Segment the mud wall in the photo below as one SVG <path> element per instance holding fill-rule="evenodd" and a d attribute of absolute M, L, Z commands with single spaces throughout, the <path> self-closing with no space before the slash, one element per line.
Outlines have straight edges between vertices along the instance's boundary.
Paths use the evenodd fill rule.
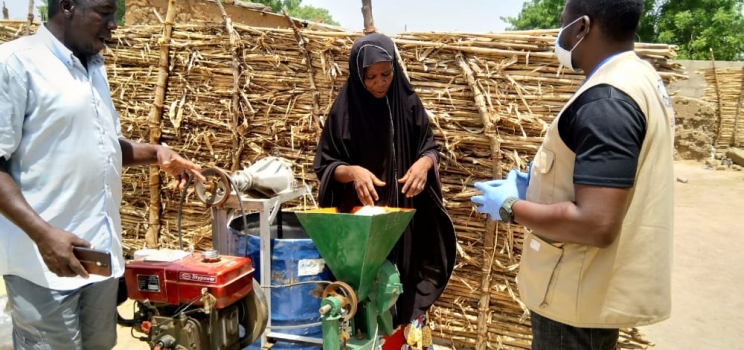
<path fill-rule="evenodd" d="M 669 93 L 674 95 L 683 96 L 694 98 L 703 98 L 707 83 L 702 70 L 712 67 L 712 62 L 707 60 L 675 60 L 674 62 L 682 64 L 684 66 L 688 79 L 675 81 L 669 84 L 668 89 Z M 715 66 L 720 69 L 727 68 L 740 68 L 744 67 L 744 62 L 740 61 L 716 61 Z"/>
<path fill-rule="evenodd" d="M 263 10 L 258 6 L 242 1 L 230 0 L 223 4 L 226 13 L 234 22 L 257 27 L 270 28 L 286 28 L 288 24 L 287 17 L 270 12 L 270 7 Z M 158 25 L 165 17 L 168 5 L 168 0 L 127 0 L 126 4 L 125 25 Z M 207 0 L 177 0 L 176 7 L 176 23 L 193 23 L 197 21 L 201 21 L 222 23 L 223 19 L 217 3 Z M 320 23 L 314 23 L 307 21 L 294 19 L 295 26 L 318 30 L 340 31 L 340 28 Z M 160 18 L 155 13 L 159 14 Z"/>
<path fill-rule="evenodd" d="M 672 99 L 676 117 L 675 154 L 676 159 L 697 160 L 707 159 L 711 157 L 713 145 L 715 137 L 716 117 L 715 105 L 699 99 L 681 96 L 674 96 Z"/>

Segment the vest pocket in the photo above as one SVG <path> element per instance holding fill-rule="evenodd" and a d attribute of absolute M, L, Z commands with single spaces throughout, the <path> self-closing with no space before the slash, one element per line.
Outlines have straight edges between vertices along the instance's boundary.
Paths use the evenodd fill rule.
<path fill-rule="evenodd" d="M 535 156 L 530 176 L 530 184 L 527 191 L 527 199 L 530 201 L 545 204 L 549 204 L 553 203 L 553 191 L 555 184 L 555 170 L 554 172 L 555 153 L 543 146 L 539 150 Z"/>
<path fill-rule="evenodd" d="M 533 163 L 533 167 L 541 174 L 547 174 L 552 168 L 555 156 L 554 152 L 551 151 L 543 147 L 540 153 L 536 154 L 535 159 Z"/>
<path fill-rule="evenodd" d="M 546 297 L 551 285 L 554 285 L 556 268 L 563 255 L 563 248 L 555 246 L 528 232 L 525 237 L 520 268 L 517 279 L 521 299 L 528 307 L 538 310 L 542 307 L 546 307 L 548 301 Z"/>

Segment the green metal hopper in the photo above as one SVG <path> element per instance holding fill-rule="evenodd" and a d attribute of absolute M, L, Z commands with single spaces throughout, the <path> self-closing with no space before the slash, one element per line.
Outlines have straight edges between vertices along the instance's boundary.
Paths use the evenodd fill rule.
<path fill-rule="evenodd" d="M 337 280 L 347 283 L 356 291 L 358 300 L 362 301 L 369 296 L 376 278 L 380 269 L 415 213 L 415 209 L 391 208 L 385 208 L 385 213 L 374 215 L 357 215 L 349 213 L 340 213 L 334 208 L 294 212 L 323 259 Z"/>

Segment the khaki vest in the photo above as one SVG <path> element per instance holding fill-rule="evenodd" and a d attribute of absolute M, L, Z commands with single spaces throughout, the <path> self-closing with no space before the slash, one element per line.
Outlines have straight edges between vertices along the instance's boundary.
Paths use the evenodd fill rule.
<path fill-rule="evenodd" d="M 651 65 L 637 57 L 633 51 L 616 56 L 598 69 L 579 89 L 551 124 L 533 163 L 527 201 L 548 204 L 575 200 L 573 177 L 575 155 L 561 140 L 558 129 L 560 116 L 584 91 L 599 84 L 609 84 L 628 94 L 638 105 L 646 118 L 647 128 L 636 173 L 635 186 L 631 189 L 627 212 L 622 225 L 621 233 L 610 247 L 602 249 L 584 245 L 549 242 L 538 237 L 539 232 L 527 233 L 524 239 L 520 269 L 517 279 L 521 300 L 531 310 L 543 316 L 568 325 L 585 328 L 618 328 L 648 325 L 669 318 L 671 310 L 671 282 L 674 197 L 674 168 L 673 159 L 674 113 L 661 78 Z"/>

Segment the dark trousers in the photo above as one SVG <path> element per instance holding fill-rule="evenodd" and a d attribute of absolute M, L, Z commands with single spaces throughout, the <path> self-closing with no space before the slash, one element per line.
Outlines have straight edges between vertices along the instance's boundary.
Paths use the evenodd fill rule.
<path fill-rule="evenodd" d="M 531 311 L 531 319 L 533 339 L 532 342 L 532 350 L 616 350 L 619 337 L 619 329 L 578 328 L 563 324 L 541 316 Z"/>

